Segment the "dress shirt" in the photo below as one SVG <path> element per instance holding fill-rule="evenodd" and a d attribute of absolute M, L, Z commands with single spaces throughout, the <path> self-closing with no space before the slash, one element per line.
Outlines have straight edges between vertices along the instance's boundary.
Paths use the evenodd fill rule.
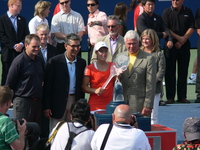
<path fill-rule="evenodd" d="M 31 34 L 36 34 L 36 30 L 37 26 L 43 23 L 48 25 L 48 22 L 46 18 L 43 19 L 38 16 L 35 16 L 35 17 L 31 19 L 28 26 L 29 26 L 30 35 Z"/>
<path fill-rule="evenodd" d="M 66 58 L 66 54 L 65 56 L 67 65 L 69 74 L 70 81 L 69 88 L 69 94 L 75 94 L 76 80 L 76 64 L 75 63 L 77 62 L 77 58 L 76 57 L 74 61 L 69 61 L 67 57 Z"/>
<path fill-rule="evenodd" d="M 55 33 L 59 32 L 67 35 L 68 34 L 73 33 L 78 34 L 78 32 L 83 31 L 85 31 L 84 21 L 82 17 L 79 13 L 72 10 L 67 14 L 65 13 L 61 10 L 60 12 L 53 16 L 51 24 L 51 33 Z M 55 38 L 58 43 L 63 43 L 66 41 L 56 38 Z"/>
<path fill-rule="evenodd" d="M 98 9 L 94 12 L 93 17 L 89 17 L 88 19 L 88 23 L 96 21 L 101 21 L 102 25 L 103 26 L 95 25 L 91 27 L 88 24 L 87 26 L 88 34 L 90 41 L 90 42 L 93 46 L 95 44 L 97 39 L 100 37 L 104 36 L 108 34 L 107 23 L 107 17 L 106 13 L 103 12 L 98 10 Z"/>
<path fill-rule="evenodd" d="M 112 39 L 110 36 L 110 44 L 112 56 L 115 52 L 115 50 L 117 43 L 119 35 L 116 39 Z"/>
<path fill-rule="evenodd" d="M 17 14 L 16 16 L 12 15 L 8 10 L 7 14 L 11 21 L 16 32 L 17 34 Z"/>
<path fill-rule="evenodd" d="M 47 63 L 47 46 L 43 49 L 40 45 L 40 49 L 42 53 L 45 64 Z"/>

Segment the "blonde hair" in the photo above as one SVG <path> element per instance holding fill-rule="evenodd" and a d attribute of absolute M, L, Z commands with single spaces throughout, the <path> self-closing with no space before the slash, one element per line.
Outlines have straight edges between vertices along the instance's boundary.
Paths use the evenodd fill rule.
<path fill-rule="evenodd" d="M 159 43 L 159 39 L 156 32 L 152 29 L 147 29 L 143 31 L 140 37 L 141 44 L 142 42 L 142 38 L 145 36 L 149 36 L 149 37 L 152 41 L 152 52 L 156 52 L 156 51 L 160 50 Z M 140 48 L 143 50 L 145 49 L 143 45 L 142 44 Z"/>
<path fill-rule="evenodd" d="M 49 26 L 46 24 L 43 23 L 41 24 L 36 27 L 36 32 L 38 32 L 40 30 L 47 31 L 49 34 Z"/>
<path fill-rule="evenodd" d="M 46 9 L 50 8 L 51 4 L 51 3 L 47 1 L 43 1 L 41 0 L 37 2 L 35 6 L 35 9 L 34 16 L 38 16 L 37 15 L 41 17 L 43 16 L 43 11 Z"/>
<path fill-rule="evenodd" d="M 19 1 L 22 3 L 22 0 L 8 0 L 8 4 L 7 2 L 8 7 L 9 7 L 16 2 Z"/>

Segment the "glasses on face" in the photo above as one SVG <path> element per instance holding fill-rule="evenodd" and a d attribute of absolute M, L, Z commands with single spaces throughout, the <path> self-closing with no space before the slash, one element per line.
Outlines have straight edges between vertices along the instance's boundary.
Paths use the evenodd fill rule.
<path fill-rule="evenodd" d="M 70 1 L 64 1 L 66 2 L 62 2 L 59 4 L 63 5 L 68 3 Z"/>
<path fill-rule="evenodd" d="M 178 2 L 180 0 L 171 0 L 173 1 L 177 1 Z"/>
<path fill-rule="evenodd" d="M 96 6 L 96 4 L 87 4 L 87 7 L 92 6 Z"/>
<path fill-rule="evenodd" d="M 116 27 L 116 25 L 108 25 L 107 28 L 112 28 Z"/>
<path fill-rule="evenodd" d="M 70 47 L 75 48 L 80 48 L 82 46 L 80 45 L 72 45 L 68 44 Z"/>

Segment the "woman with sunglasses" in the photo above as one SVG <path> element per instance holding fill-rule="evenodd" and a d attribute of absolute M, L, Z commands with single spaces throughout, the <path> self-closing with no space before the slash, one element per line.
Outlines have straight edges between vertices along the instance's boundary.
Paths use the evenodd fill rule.
<path fill-rule="evenodd" d="M 141 49 L 148 53 L 150 53 L 155 57 L 156 63 L 157 72 L 156 75 L 156 93 L 154 99 L 154 104 L 151 116 L 151 124 L 158 124 L 158 108 L 161 95 L 162 89 L 162 80 L 164 76 L 165 72 L 165 59 L 164 54 L 160 51 L 159 44 L 159 39 L 156 33 L 153 29 L 147 29 L 143 31 L 140 38 L 142 46 L 141 45 Z"/>

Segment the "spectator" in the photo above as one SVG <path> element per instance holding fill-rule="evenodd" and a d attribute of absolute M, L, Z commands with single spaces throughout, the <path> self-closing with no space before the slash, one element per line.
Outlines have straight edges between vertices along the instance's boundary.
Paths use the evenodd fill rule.
<path fill-rule="evenodd" d="M 17 119 L 21 119 L 23 118 L 31 122 L 35 122 L 41 125 L 41 104 L 43 92 L 42 88 L 44 71 L 43 63 L 42 58 L 38 56 L 40 44 L 40 40 L 38 36 L 34 34 L 31 34 L 26 36 L 25 41 L 25 51 L 24 51 L 14 59 L 9 70 L 8 77 L 7 75 L 6 85 L 7 85 L 14 91 L 15 91 L 14 95 L 13 104 L 13 117 Z M 29 148 L 31 149 L 35 142 L 37 141 L 38 137 L 30 137 L 28 138 L 29 142 Z"/>
<path fill-rule="evenodd" d="M 100 38 L 97 39 L 96 43 L 100 41 L 104 41 L 108 46 L 108 55 L 106 60 L 110 62 L 111 62 L 115 59 L 116 55 L 122 52 L 126 51 L 126 50 L 123 37 L 119 34 L 120 22 L 119 18 L 113 15 L 109 16 L 108 15 L 108 19 L 107 26 L 109 34 Z M 93 51 L 92 58 L 91 57 L 91 62 L 97 61 L 97 57 L 96 56 L 95 51 Z"/>
<path fill-rule="evenodd" d="M 140 50 L 139 45 L 139 36 L 137 32 L 132 30 L 129 30 L 126 34 L 124 38 L 125 44 L 128 51 L 125 52 L 118 55 L 117 57 L 121 55 L 125 55 L 130 58 L 128 59 L 130 60 L 129 65 L 126 71 L 123 72 L 121 76 L 121 80 L 123 87 L 125 102 L 130 106 L 131 110 L 132 113 L 136 113 L 139 112 L 143 115 L 150 116 L 153 106 L 154 99 L 156 87 L 156 66 L 155 59 L 152 55 Z"/>
<path fill-rule="evenodd" d="M 91 148 L 90 143 L 92 139 L 94 132 L 93 130 L 88 130 L 86 126 L 86 125 L 90 120 L 90 107 L 87 103 L 82 101 L 77 101 L 79 102 L 74 103 L 71 108 L 70 111 L 71 121 L 73 122 L 65 122 L 59 129 L 54 139 L 52 140 L 51 145 L 51 149 L 54 150 L 64 150 L 67 144 L 68 144 L 68 140 L 70 136 L 71 133 L 69 132 L 75 132 L 78 130 L 80 131 L 78 135 L 74 138 L 72 142 L 71 149 L 79 149 L 90 150 Z M 57 126 L 56 126 L 50 135 L 52 135 L 52 134 Z"/>
<path fill-rule="evenodd" d="M 20 13 L 20 12 L 22 8 L 22 0 L 8 0 L 8 11 L 4 15 L 0 16 L 0 36 L 1 48 L 2 54 L 1 52 L 2 70 L 2 78 L 1 85 L 3 85 L 5 84 L 9 68 L 14 58 L 21 53 L 24 46 L 23 42 L 25 37 L 28 33 L 28 28 L 26 24 L 26 19 L 18 14 Z"/>
<path fill-rule="evenodd" d="M 56 51 L 57 49 L 53 46 L 51 44 L 47 43 L 49 32 L 49 28 L 47 24 L 41 23 L 43 24 L 38 25 L 36 29 L 36 33 L 40 39 L 41 41 L 40 49 L 39 54 L 43 59 L 43 61 L 46 68 L 47 61 L 52 57 L 55 56 Z"/>
<path fill-rule="evenodd" d="M 127 30 L 126 24 L 128 9 L 127 5 L 123 2 L 119 2 L 121 3 L 117 3 L 115 6 L 114 11 L 114 15 L 118 17 L 120 20 L 120 25 L 119 34 L 124 37 L 124 36 L 128 29 Z"/>
<path fill-rule="evenodd" d="M 144 9 L 144 12 L 138 17 L 137 22 L 137 30 L 139 35 L 141 35 L 142 32 L 147 29 L 154 29 L 156 32 L 160 40 L 162 38 L 166 39 L 166 44 L 169 49 L 171 49 L 173 45 L 172 38 L 170 31 L 166 26 L 163 21 L 162 17 L 154 13 L 155 5 L 155 0 L 142 0 L 142 4 Z"/>
<path fill-rule="evenodd" d="M 98 6 L 99 8 L 99 1 L 97 0 L 87 0 L 87 8 L 90 13 L 88 17 L 88 21 L 87 23 L 86 30 L 88 34 L 89 40 L 88 58 L 88 63 L 90 62 L 93 51 L 94 46 L 97 39 L 108 34 L 107 23 L 107 16 L 105 12 L 99 11 Z"/>
<path fill-rule="evenodd" d="M 175 150 L 196 150 L 200 149 L 200 119 L 196 117 L 190 117 L 186 119 L 185 120 L 183 124 L 183 132 L 185 140 L 184 143 L 180 144 L 179 144 L 172 149 Z"/>
<path fill-rule="evenodd" d="M 151 115 L 151 124 L 158 124 L 158 108 L 161 95 L 162 89 L 162 82 L 165 72 L 165 60 L 164 55 L 160 50 L 159 45 L 159 41 L 158 37 L 156 33 L 153 29 L 147 29 L 143 31 L 140 38 L 141 40 L 141 45 L 142 43 L 141 49 L 148 53 L 152 54 L 155 58 L 156 66 L 156 93 L 154 97 L 154 102 L 153 109 Z"/>
<path fill-rule="evenodd" d="M 50 132 L 56 124 L 61 120 L 70 121 L 69 111 L 72 103 L 75 101 L 79 100 L 80 98 L 84 98 L 84 94 L 82 91 L 82 83 L 84 72 L 84 70 L 86 66 L 86 61 L 78 56 L 77 55 L 80 49 L 80 44 L 81 38 L 77 35 L 72 33 L 72 34 L 67 35 L 65 46 L 66 52 L 62 54 L 56 56 L 52 58 L 48 61 L 45 74 L 44 91 L 44 112 L 46 117 L 50 119 Z"/>
<path fill-rule="evenodd" d="M 168 28 L 169 28 L 173 38 L 173 46 L 170 50 L 169 47 L 165 47 L 166 69 L 165 79 L 167 103 L 171 104 L 174 103 L 175 93 L 176 95 L 176 88 L 177 90 L 177 95 L 178 99 L 177 102 L 185 103 L 189 103 L 191 102 L 186 99 L 187 97 L 187 81 L 188 69 L 190 57 L 190 41 L 188 40 L 192 34 L 194 30 L 194 19 L 192 11 L 188 8 L 184 6 L 183 5 L 184 0 L 172 0 L 172 6 L 165 9 L 163 13 L 163 19 Z M 177 63 L 178 65 L 177 82 L 176 81 L 176 69 Z"/>
<path fill-rule="evenodd" d="M 200 8 L 198 8 L 196 13 L 195 20 L 195 28 L 197 29 L 197 33 L 199 37 L 198 40 L 198 48 L 197 52 L 198 50 L 197 57 L 197 64 L 200 64 Z M 195 103 L 200 103 L 200 69 L 199 67 L 200 65 L 197 65 L 197 75 L 196 86 L 197 100 L 196 98 Z"/>
<path fill-rule="evenodd" d="M 26 124 L 26 120 L 24 119 L 23 118 L 24 122 L 21 126 L 18 120 L 17 121 L 17 131 L 14 124 L 11 120 L 7 115 L 5 115 L 10 106 L 12 100 L 13 94 L 13 92 L 9 87 L 5 86 L 0 86 L 0 121 L 1 119 L 0 126 L 0 138 L 1 140 L 0 145 L 0 149 L 3 150 L 8 149 L 17 150 L 21 150 L 24 148 L 25 144 L 25 138 Z"/>
<path fill-rule="evenodd" d="M 50 11 L 51 3 L 47 1 L 38 1 L 35 6 L 34 18 L 31 19 L 29 23 L 29 28 L 30 34 L 36 34 L 36 30 L 37 26 L 41 24 L 42 23 L 47 24 L 49 27 L 48 22 L 49 21 L 45 18 L 48 17 Z"/>
<path fill-rule="evenodd" d="M 73 33 L 77 34 L 81 39 L 83 35 L 85 30 L 84 22 L 82 17 L 81 14 L 78 13 L 74 11 L 70 8 L 71 0 L 59 0 L 60 5 L 61 7 L 61 11 L 53 16 L 51 24 L 51 33 L 55 35 L 57 44 L 57 54 L 61 54 L 65 52 L 65 48 L 64 44 L 66 36 L 71 33 Z"/>
<path fill-rule="evenodd" d="M 140 14 L 144 13 L 143 12 L 142 0 L 137 0 L 137 7 L 136 4 L 136 0 L 132 0 L 130 6 L 130 10 L 134 10 L 134 18 L 133 16 L 134 23 L 133 21 L 135 31 L 137 31 L 136 26 L 136 22 Z M 135 7 L 136 5 L 136 9 Z"/>
<path fill-rule="evenodd" d="M 88 102 L 91 108 L 91 113 L 93 113 L 96 111 L 104 110 L 106 109 L 106 105 L 111 101 L 113 97 L 113 93 L 114 83 L 115 81 L 113 77 L 109 83 L 108 85 L 104 90 L 103 87 L 102 87 L 106 81 L 109 77 L 110 73 L 110 69 L 113 64 L 110 62 L 108 62 L 106 61 L 108 53 L 108 47 L 105 42 L 101 41 L 96 44 L 94 49 L 97 56 L 97 61 L 86 67 L 84 76 L 83 81 L 82 87 L 83 91 L 90 94 L 90 97 Z"/>
<path fill-rule="evenodd" d="M 128 150 L 150 150 L 151 148 L 149 144 L 148 139 L 143 131 L 139 129 L 137 129 L 132 126 L 131 125 L 133 121 L 131 108 L 128 105 L 122 104 L 116 107 L 114 112 L 112 115 L 113 125 L 105 145 L 105 149 L 116 150 L 123 150 L 121 149 Z M 100 126 L 99 126 L 94 135 L 91 144 L 92 150 L 100 150 L 109 126 L 109 124 L 104 124 Z"/>

